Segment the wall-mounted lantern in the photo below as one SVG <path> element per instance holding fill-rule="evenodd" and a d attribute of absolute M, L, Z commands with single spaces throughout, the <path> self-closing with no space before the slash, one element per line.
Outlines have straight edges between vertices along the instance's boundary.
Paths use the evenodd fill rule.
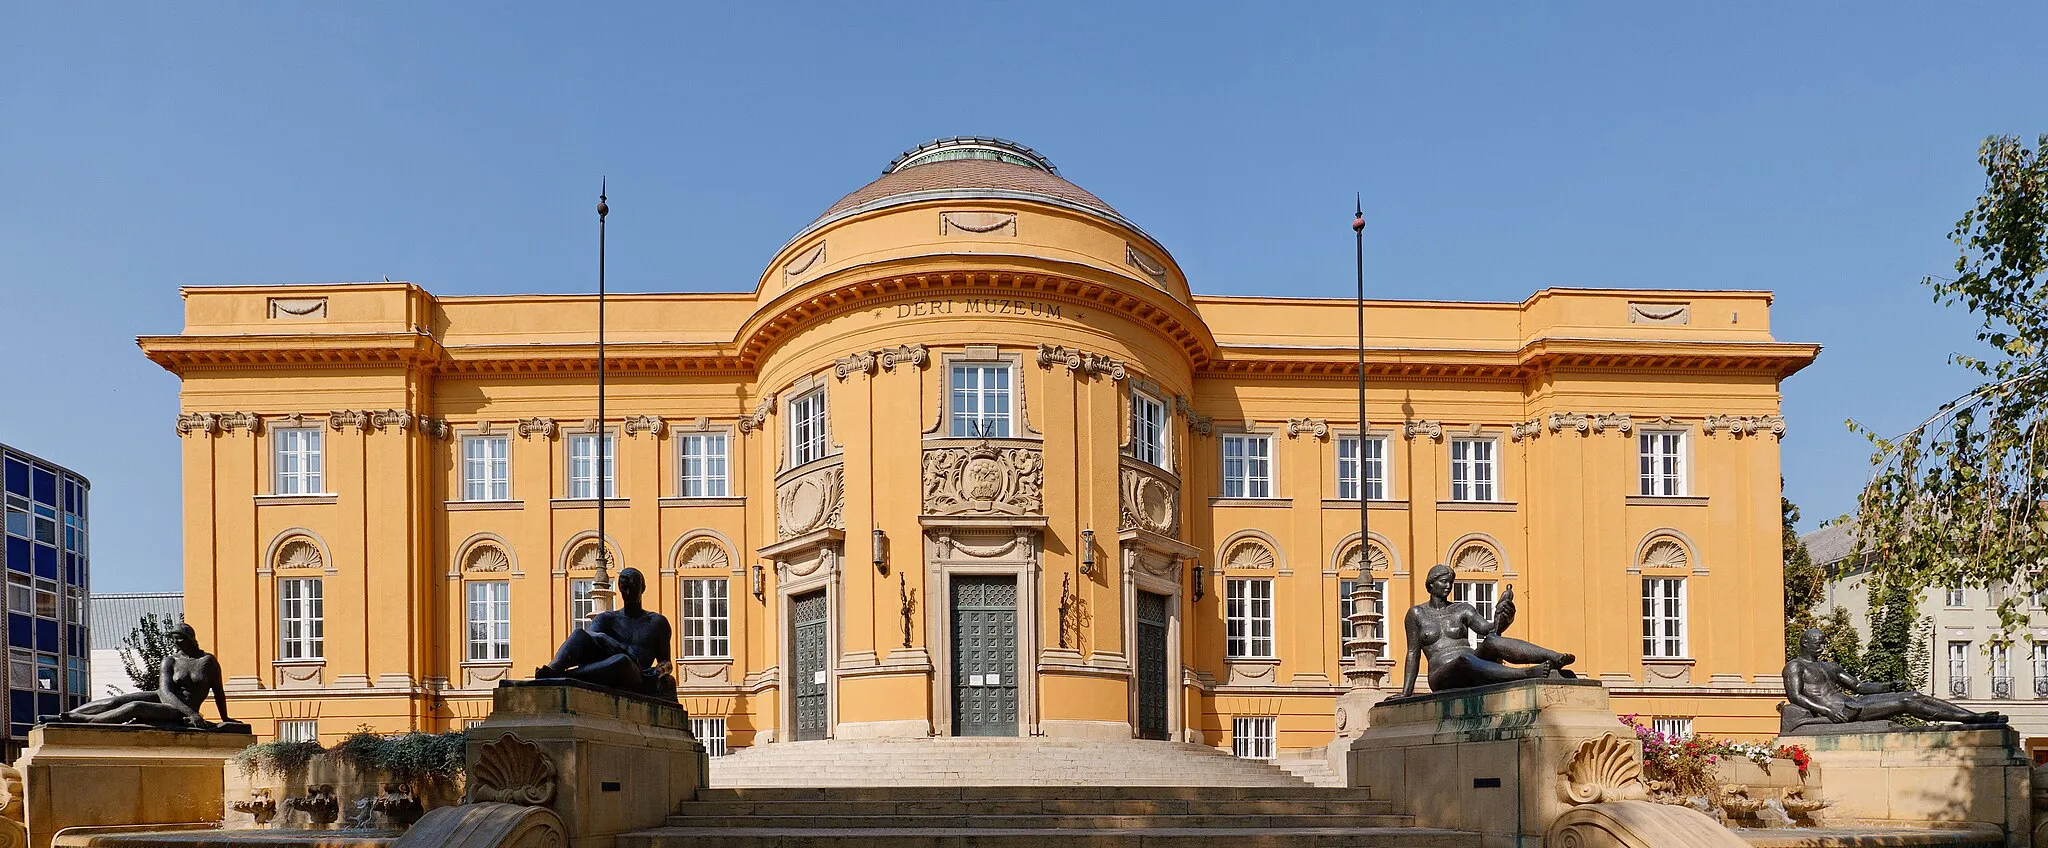
<path fill-rule="evenodd" d="M 1194 600 L 1199 601 L 1204 597 L 1206 569 L 1197 559 L 1191 569 L 1193 585 L 1192 594 Z"/>
<path fill-rule="evenodd" d="M 1085 575 L 1092 574 L 1095 561 L 1094 532 L 1092 528 L 1081 530 L 1081 541 L 1082 547 L 1080 572 Z"/>
<path fill-rule="evenodd" d="M 888 570 L 885 559 L 886 538 L 883 530 L 875 527 L 872 531 L 872 563 L 880 575 L 887 576 Z"/>
<path fill-rule="evenodd" d="M 758 601 L 765 601 L 765 569 L 761 564 L 756 564 L 751 567 L 751 591 Z"/>

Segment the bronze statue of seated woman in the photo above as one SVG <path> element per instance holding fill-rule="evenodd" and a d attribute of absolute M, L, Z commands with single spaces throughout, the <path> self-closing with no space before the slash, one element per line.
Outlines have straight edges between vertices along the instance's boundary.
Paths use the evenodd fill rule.
<path fill-rule="evenodd" d="M 1413 694 L 1419 666 L 1418 658 L 1428 657 L 1428 683 L 1434 693 L 1526 679 L 1577 676 L 1563 668 L 1574 662 L 1576 657 L 1503 635 L 1516 613 L 1512 585 L 1503 592 L 1491 618 L 1482 616 L 1473 604 L 1448 600 L 1455 581 L 1451 567 L 1440 563 L 1431 568 L 1424 583 L 1431 599 L 1408 610 L 1405 620 L 1408 653 L 1402 697 Z M 1479 636 L 1476 648 L 1470 641 L 1471 634 Z M 1517 668 L 1506 663 L 1534 664 Z"/>
<path fill-rule="evenodd" d="M 1997 712 L 1975 712 L 1915 690 L 1905 681 L 1865 682 L 1846 672 L 1839 664 L 1818 658 L 1826 636 L 1817 628 L 1810 628 L 1801 635 L 1799 655 L 1785 665 L 1782 674 L 1788 704 L 1781 705 L 1781 735 L 1806 727 L 1806 733 L 1852 730 L 1841 726 L 1862 721 L 1874 724 L 1854 730 L 1884 730 L 1900 727 L 1890 718 L 1903 715 L 1936 722 L 1951 722 L 1980 726 L 2006 725 L 2009 718 Z"/>
<path fill-rule="evenodd" d="M 248 733 L 247 724 L 229 719 L 219 663 L 213 655 L 202 650 L 191 625 L 180 624 L 174 632 L 172 649 L 160 664 L 158 689 L 119 695 L 87 703 L 59 715 L 43 717 L 46 722 L 115 725 L 141 725 L 169 729 L 207 730 Z M 221 719 L 218 724 L 205 720 L 198 710 L 211 694 Z"/>
<path fill-rule="evenodd" d="M 574 680 L 616 690 L 670 700 L 676 699 L 676 680 L 670 671 L 672 630 L 667 618 L 642 606 L 645 578 L 635 567 L 620 570 L 616 581 L 623 608 L 593 615 L 584 628 L 572 631 L 549 663 L 536 669 L 535 680 Z"/>

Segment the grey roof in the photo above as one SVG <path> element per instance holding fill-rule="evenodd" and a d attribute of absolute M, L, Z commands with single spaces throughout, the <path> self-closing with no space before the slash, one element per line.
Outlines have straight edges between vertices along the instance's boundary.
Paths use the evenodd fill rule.
<path fill-rule="evenodd" d="M 91 650 L 108 650 L 121 648 L 122 641 L 146 615 L 154 613 L 159 616 L 182 616 L 183 604 L 183 593 L 123 593 L 119 594 L 92 594 L 90 600 Z"/>
<path fill-rule="evenodd" d="M 1846 560 L 1854 553 L 1857 545 L 1857 538 L 1851 521 L 1842 521 L 1803 535 L 1799 538 L 1805 545 L 1812 562 L 1816 565 L 1825 568 Z"/>

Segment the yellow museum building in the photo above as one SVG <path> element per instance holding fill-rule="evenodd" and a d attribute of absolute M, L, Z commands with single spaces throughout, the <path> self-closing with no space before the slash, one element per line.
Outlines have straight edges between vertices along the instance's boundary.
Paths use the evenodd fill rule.
<path fill-rule="evenodd" d="M 1511 583 L 1521 608 L 1513 634 L 1578 655 L 1577 672 L 1606 682 L 1619 712 L 1694 721 L 1701 733 L 1769 735 L 1782 661 L 1779 384 L 1819 351 L 1771 337 L 1768 292 L 1551 289 L 1517 303 L 1368 301 L 1369 421 L 1360 440 L 1352 300 L 1197 296 L 1167 248 L 1025 146 L 971 137 L 915 147 L 795 233 L 748 292 L 614 295 L 608 299 L 608 419 L 596 420 L 596 298 L 583 295 L 438 297 L 411 283 L 186 287 L 184 332 L 138 340 L 149 358 L 180 377 L 186 614 L 224 666 L 233 709 L 262 733 L 333 740 L 358 728 L 448 730 L 485 716 L 498 680 L 528 676 L 591 608 L 599 455 L 616 456 L 606 520 L 612 562 L 648 576 L 648 606 L 670 617 L 681 698 L 715 748 L 833 737 L 991 735 L 1191 739 L 1257 756 L 1324 745 L 1360 722 L 1336 707 L 1345 686 L 1344 613 L 1353 580 L 1383 583 L 1390 688 L 1406 653 L 1398 625 L 1433 563 L 1458 570 L 1457 598 L 1487 607 Z M 1360 573 L 1360 482 L 1370 503 L 1369 570 Z"/>

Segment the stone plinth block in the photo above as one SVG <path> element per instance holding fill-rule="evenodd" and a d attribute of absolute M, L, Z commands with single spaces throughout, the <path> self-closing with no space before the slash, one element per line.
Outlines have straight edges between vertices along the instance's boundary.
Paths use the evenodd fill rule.
<path fill-rule="evenodd" d="M 492 714 L 481 723 L 469 726 L 469 801 L 504 801 L 550 808 L 559 816 L 572 848 L 610 848 L 620 833 L 662 825 L 682 801 L 693 799 L 706 780 L 709 765 L 702 745 L 691 736 L 686 710 L 676 703 L 565 681 L 507 681 L 494 691 Z"/>
<path fill-rule="evenodd" d="M 253 742 L 250 733 L 184 731 L 122 726 L 44 725 L 31 729 L 26 749 L 14 765 L 23 777 L 25 817 L 31 848 L 47 848 L 57 830 L 80 826 L 179 824 L 222 820 L 225 761 Z"/>
<path fill-rule="evenodd" d="M 1550 825 L 1571 806 L 1561 790 L 1562 774 L 1582 743 L 1612 734 L 1625 747 L 1639 744 L 1610 709 L 1607 690 L 1594 680 L 1560 679 L 1520 681 L 1450 692 L 1385 700 L 1370 709 L 1367 729 L 1350 745 L 1347 781 L 1353 787 L 1369 787 L 1371 798 L 1392 801 L 1399 812 L 1414 815 L 1416 825 L 1479 832 L 1487 847 L 1539 844 Z"/>
<path fill-rule="evenodd" d="M 1822 813 L 1830 821 L 1854 820 L 1912 825 L 1975 823 L 1999 827 L 2009 848 L 2023 848 L 2030 844 L 2031 763 L 2020 746 L 2019 734 L 2008 727 L 1967 728 L 1950 725 L 1893 730 L 1888 732 L 1805 735 L 1779 738 L 1777 744 L 1801 744 L 1809 749 L 1821 796 L 1831 804 Z"/>

